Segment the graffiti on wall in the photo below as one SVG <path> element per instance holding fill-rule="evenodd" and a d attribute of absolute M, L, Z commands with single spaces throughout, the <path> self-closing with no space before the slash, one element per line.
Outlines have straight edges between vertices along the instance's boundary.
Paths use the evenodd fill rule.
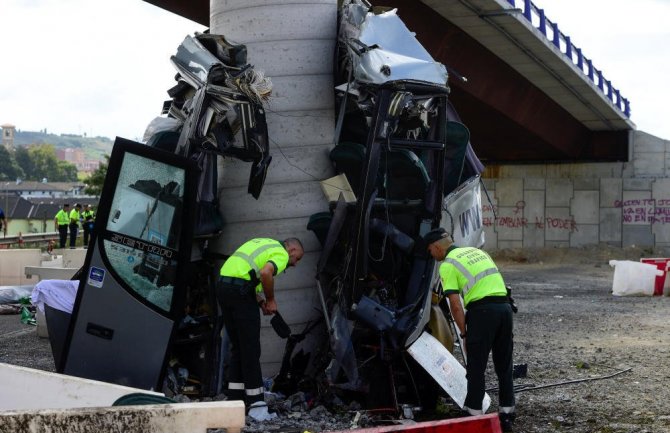
<path fill-rule="evenodd" d="M 512 209 L 511 215 L 504 216 L 499 214 L 499 210 L 497 206 L 488 205 L 483 205 L 482 209 L 484 213 L 483 221 L 483 225 L 489 227 L 501 227 L 515 229 L 530 228 L 543 229 L 564 230 L 572 232 L 578 232 L 577 224 L 573 217 L 565 218 L 552 216 L 536 217 L 529 219 L 523 216 L 523 211 L 526 205 L 524 201 L 518 201 Z M 499 216 L 495 219 L 494 214 Z"/>
<path fill-rule="evenodd" d="M 621 208 L 622 212 L 622 217 L 623 223 L 632 225 L 639 224 L 670 224 L 670 199 L 652 199 L 633 199 L 622 201 L 617 199 L 614 203 L 614 208 Z"/>

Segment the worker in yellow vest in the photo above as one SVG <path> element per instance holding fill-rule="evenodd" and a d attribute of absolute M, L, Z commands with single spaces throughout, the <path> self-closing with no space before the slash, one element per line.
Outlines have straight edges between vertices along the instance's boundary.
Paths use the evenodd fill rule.
<path fill-rule="evenodd" d="M 83 239 L 84 244 L 84 248 L 87 248 L 94 224 L 95 215 L 91 205 L 87 204 L 85 209 L 82 213 Z"/>
<path fill-rule="evenodd" d="M 435 260 L 441 261 L 439 272 L 444 293 L 448 297 L 451 312 L 465 345 L 467 357 L 466 369 L 467 375 L 467 393 L 464 406 L 469 415 L 483 415 L 482 406 L 485 390 L 485 372 L 490 351 L 499 383 L 499 418 L 504 432 L 512 432 L 515 415 L 515 399 L 513 387 L 513 330 L 512 307 L 505 283 L 496 265 L 487 253 L 477 248 L 467 247 L 460 248 L 455 245 L 450 235 L 441 227 L 427 233 L 424 238 L 428 251 Z M 464 314 L 463 305 L 468 312 Z"/>
<path fill-rule="evenodd" d="M 54 221 L 54 225 L 55 229 L 59 234 L 59 247 L 64 248 L 66 244 L 69 224 L 70 220 L 69 214 L 70 214 L 69 203 L 64 203 L 62 207 L 56 215 Z"/>
<path fill-rule="evenodd" d="M 81 217 L 80 210 L 81 212 L 81 205 L 77 203 L 74 207 L 70 212 L 69 217 L 70 241 L 70 248 L 73 249 L 75 248 L 76 240 L 78 232 L 78 229 Z"/>
<path fill-rule="evenodd" d="M 221 269 L 216 291 L 224 322 L 230 341 L 230 360 L 227 371 L 228 389 L 226 393 L 231 399 L 244 399 L 247 405 L 252 407 L 264 404 L 263 384 L 260 363 L 260 319 L 259 306 L 264 315 L 271 315 L 277 312 L 277 305 L 274 294 L 274 277 L 281 273 L 288 267 L 295 266 L 301 259 L 304 253 L 303 246 L 297 238 L 289 238 L 282 242 L 267 238 L 257 238 L 248 241 L 241 246 L 226 260 Z"/>

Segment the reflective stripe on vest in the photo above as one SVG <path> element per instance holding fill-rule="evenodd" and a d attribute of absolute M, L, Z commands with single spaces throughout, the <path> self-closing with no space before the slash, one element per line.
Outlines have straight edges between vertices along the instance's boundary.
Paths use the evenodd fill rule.
<path fill-rule="evenodd" d="M 464 297 L 470 289 L 475 286 L 475 284 L 484 278 L 490 275 L 498 274 L 499 270 L 495 267 L 486 269 L 474 276 L 461 263 L 454 259 L 446 257 L 444 261 L 449 263 L 456 267 L 467 280 L 469 282 L 462 288 Z"/>
<path fill-rule="evenodd" d="M 248 396 L 254 396 L 263 394 L 264 390 L 263 386 L 258 388 L 250 389 L 245 389 L 245 394 Z"/>
<path fill-rule="evenodd" d="M 255 261 L 258 256 L 269 249 L 273 248 L 282 247 L 282 245 L 278 242 L 275 244 L 267 244 L 260 247 L 254 251 L 251 255 L 238 251 L 234 252 L 231 257 L 237 257 L 243 259 L 254 271 L 258 279 L 259 277 L 259 268 Z"/>

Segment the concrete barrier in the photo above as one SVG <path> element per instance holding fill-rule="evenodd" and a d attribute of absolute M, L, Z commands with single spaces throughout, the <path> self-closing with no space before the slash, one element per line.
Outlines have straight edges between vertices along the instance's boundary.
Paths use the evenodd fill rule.
<path fill-rule="evenodd" d="M 120 397 L 128 394 L 140 392 L 155 395 L 163 395 L 159 393 L 113 384 L 23 367 L 0 363 L 0 415 L 5 411 L 21 411 L 51 409 L 61 409 L 109 406 Z M 0 431 L 12 431 L 3 428 L 0 420 Z"/>
<path fill-rule="evenodd" d="M 41 263 L 41 249 L 7 249 L 5 250 L 0 250 L 0 286 L 24 285 L 37 283 L 37 279 L 23 273 L 24 267 L 29 266 L 39 266 Z"/>
<path fill-rule="evenodd" d="M 24 270 L 26 278 L 37 277 L 38 281 L 51 279 L 62 280 L 70 280 L 79 269 L 80 268 L 61 268 L 53 267 L 31 266 L 25 266 Z"/>
<path fill-rule="evenodd" d="M 77 409 L 0 412 L 0 431 L 18 433 L 69 433 L 74 431 L 81 433 L 117 432 L 132 433 L 158 432 L 163 433 L 205 433 L 210 429 L 223 429 L 228 433 L 239 433 L 245 424 L 244 405 L 242 401 L 226 401 L 220 402 L 190 403 L 88 408 Z"/>

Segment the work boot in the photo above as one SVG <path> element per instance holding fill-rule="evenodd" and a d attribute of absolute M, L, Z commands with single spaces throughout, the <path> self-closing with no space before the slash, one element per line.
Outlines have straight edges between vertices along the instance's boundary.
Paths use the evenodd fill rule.
<path fill-rule="evenodd" d="M 515 417 L 515 413 L 499 413 L 499 419 L 502 431 L 502 432 L 507 433 L 512 433 L 513 431 L 513 425 Z"/>

